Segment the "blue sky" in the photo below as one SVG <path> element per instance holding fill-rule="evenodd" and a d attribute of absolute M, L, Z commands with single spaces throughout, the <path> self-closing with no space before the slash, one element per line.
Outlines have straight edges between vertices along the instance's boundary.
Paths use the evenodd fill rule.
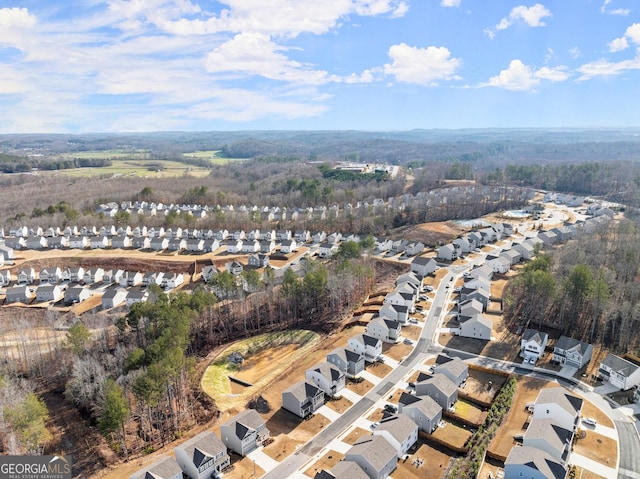
<path fill-rule="evenodd" d="M 636 0 L 548 0 L 540 3 L 505 0 L 161 0 L 25 0 L 15 3 L 0 1 L 0 133 L 142 131 L 177 130 L 318 129 L 403 130 L 417 128 L 548 127 L 638 127 L 640 123 L 640 3 Z"/>

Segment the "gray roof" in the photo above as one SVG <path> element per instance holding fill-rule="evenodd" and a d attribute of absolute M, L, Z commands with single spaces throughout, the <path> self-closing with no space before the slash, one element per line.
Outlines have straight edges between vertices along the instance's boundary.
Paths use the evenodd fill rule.
<path fill-rule="evenodd" d="M 528 341 L 532 341 L 536 342 L 540 346 L 546 341 L 548 337 L 547 333 L 532 329 L 526 329 L 523 335 L 523 340 Z"/>
<path fill-rule="evenodd" d="M 530 423 L 524 435 L 524 444 L 526 445 L 529 440 L 539 439 L 543 439 L 559 453 L 563 460 L 566 460 L 573 436 L 573 431 L 563 428 L 556 420 L 549 418 L 534 418 Z"/>
<path fill-rule="evenodd" d="M 420 382 L 424 384 L 432 384 L 444 394 L 448 397 L 452 395 L 456 392 L 458 388 L 456 384 L 443 374 L 435 374 L 435 375 L 421 381 Z"/>
<path fill-rule="evenodd" d="M 418 427 L 414 421 L 404 414 L 401 413 L 396 415 L 392 415 L 381 420 L 374 433 L 378 431 L 388 431 L 399 443 L 403 443 Z"/>
<path fill-rule="evenodd" d="M 513 447 L 510 452 L 505 463 L 505 467 L 509 465 L 524 465 L 536 470 L 540 471 L 541 474 L 550 479 L 565 479 L 567 472 L 565 467 L 547 453 L 536 448 L 524 446 L 525 447 Z"/>
<path fill-rule="evenodd" d="M 387 439 L 380 435 L 368 435 L 360 438 L 346 453 L 347 456 L 352 454 L 361 456 L 379 472 L 390 462 L 396 457 L 396 449 L 391 445 Z"/>
<path fill-rule="evenodd" d="M 536 400 L 536 404 L 545 404 L 554 403 L 558 405 L 574 416 L 580 413 L 583 403 L 583 399 L 572 394 L 562 387 L 554 387 L 550 388 L 541 389 Z"/>
<path fill-rule="evenodd" d="M 208 431 L 196 435 L 195 437 L 176 447 L 176 449 L 181 449 L 185 451 L 188 457 L 192 459 L 194 465 L 198 467 L 208 460 L 215 457 L 219 453 L 224 451 L 226 454 L 226 447 L 220 439 L 215 433 Z"/>
<path fill-rule="evenodd" d="M 572 350 L 579 352 L 581 354 L 585 354 L 591 345 L 588 343 L 566 336 L 561 336 L 558 340 L 555 346 L 556 348 L 567 351 Z"/>
<path fill-rule="evenodd" d="M 628 377 L 636 371 L 639 367 L 639 366 L 627 360 L 615 355 L 610 353 L 601 363 L 616 372 L 626 377 Z"/>
<path fill-rule="evenodd" d="M 340 370 L 333 365 L 327 362 L 320 362 L 310 369 L 318 372 L 328 380 L 332 382 L 337 381 L 344 374 Z"/>
<path fill-rule="evenodd" d="M 235 431 L 236 436 L 240 439 L 244 439 L 251 431 L 256 430 L 261 426 L 266 424 L 264 420 L 255 409 L 247 409 L 228 420 L 225 424 Z"/>
<path fill-rule="evenodd" d="M 438 355 L 436 359 L 436 365 L 434 369 L 434 374 L 442 373 L 445 369 L 451 371 L 454 376 L 458 377 L 463 374 L 468 373 L 468 365 L 463 361 L 459 358 L 450 358 L 442 355 Z"/>
<path fill-rule="evenodd" d="M 402 393 L 399 403 L 406 407 L 407 406 L 413 407 L 418 409 L 428 418 L 432 419 L 439 415 L 442 410 L 442 408 L 435 400 L 428 396 L 418 396 Z"/>
<path fill-rule="evenodd" d="M 352 461 L 342 460 L 335 465 L 329 472 L 323 470 L 317 474 L 314 479 L 369 479 L 368 475 L 366 474 L 358 464 Z"/>
<path fill-rule="evenodd" d="M 131 476 L 134 479 L 169 479 L 174 477 L 179 474 L 182 474 L 182 470 L 176 461 L 171 457 L 165 457 L 158 460 Z"/>
<path fill-rule="evenodd" d="M 298 401 L 303 402 L 308 398 L 312 398 L 316 396 L 321 393 L 323 394 L 321 390 L 314 385 L 304 380 L 302 380 L 294 384 L 285 390 L 283 393 L 289 393 L 293 395 Z"/>

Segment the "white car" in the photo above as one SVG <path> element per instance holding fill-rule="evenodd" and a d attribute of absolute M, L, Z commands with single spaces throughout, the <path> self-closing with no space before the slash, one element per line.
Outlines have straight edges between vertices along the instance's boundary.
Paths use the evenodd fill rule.
<path fill-rule="evenodd" d="M 597 423 L 596 419 L 589 417 L 582 417 L 581 422 L 582 420 L 582 423 L 595 427 L 597 424 Z"/>

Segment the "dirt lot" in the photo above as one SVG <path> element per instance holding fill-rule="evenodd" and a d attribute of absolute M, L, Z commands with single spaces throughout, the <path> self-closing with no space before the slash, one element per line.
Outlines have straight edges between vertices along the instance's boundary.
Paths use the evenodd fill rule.
<path fill-rule="evenodd" d="M 335 466 L 338 462 L 344 458 L 344 455 L 338 452 L 334 451 L 329 451 L 324 455 L 310 467 L 304 471 L 304 474 L 310 477 L 314 478 L 317 473 L 324 469 L 328 470 Z"/>
<path fill-rule="evenodd" d="M 343 413 L 354 404 L 348 399 L 344 397 L 339 398 L 341 399 L 334 400 L 327 400 L 326 404 L 329 408 L 339 413 Z"/>
<path fill-rule="evenodd" d="M 454 424 L 446 419 L 444 419 L 445 427 L 438 427 L 433 433 L 433 437 L 434 437 L 442 441 L 443 443 L 448 444 L 456 448 L 462 448 L 472 434 L 468 429 Z"/>
<path fill-rule="evenodd" d="M 399 460 L 397 470 L 393 473 L 393 477 L 397 477 L 403 479 L 440 479 L 442 476 L 451 458 L 449 454 L 440 451 L 429 445 L 425 444 L 423 440 L 419 438 L 417 449 L 406 461 Z"/>
<path fill-rule="evenodd" d="M 361 428 L 355 428 L 346 436 L 341 441 L 347 444 L 352 445 L 357 441 L 364 436 L 368 436 L 372 432 Z M 375 420 L 377 421 L 382 418 L 380 413 L 380 418 Z"/>
<path fill-rule="evenodd" d="M 397 361 L 400 361 L 412 351 L 413 347 L 402 342 L 395 344 L 383 343 L 383 355 L 388 356 L 388 357 Z"/>
<path fill-rule="evenodd" d="M 346 386 L 349 390 L 361 396 L 363 396 L 367 394 L 369 390 L 373 389 L 373 384 L 367 380 L 363 380 L 359 382 L 354 382 L 347 379 Z"/>
<path fill-rule="evenodd" d="M 491 402 L 504 383 L 506 382 L 506 377 L 471 368 L 469 370 L 469 376 L 466 381 L 464 392 L 477 399 L 484 402 Z"/>
<path fill-rule="evenodd" d="M 577 439 L 574 444 L 572 451 L 585 456 L 593 460 L 610 467 L 616 467 L 617 461 L 617 442 L 608 437 L 599 434 L 586 427 L 581 430 L 586 431 L 586 437 L 583 439 Z"/>
<path fill-rule="evenodd" d="M 455 404 L 455 416 L 478 426 L 482 424 L 488 413 L 480 407 L 470 402 L 463 399 L 459 399 Z"/>
<path fill-rule="evenodd" d="M 392 367 L 386 364 L 378 362 L 373 362 L 375 363 L 367 364 L 366 370 L 372 374 L 380 378 L 384 378 L 387 375 L 392 371 Z"/>
<path fill-rule="evenodd" d="M 236 454 L 231 454 L 230 456 L 233 469 L 224 473 L 225 479 L 245 479 L 261 477 L 266 472 L 250 458 L 240 456 Z"/>

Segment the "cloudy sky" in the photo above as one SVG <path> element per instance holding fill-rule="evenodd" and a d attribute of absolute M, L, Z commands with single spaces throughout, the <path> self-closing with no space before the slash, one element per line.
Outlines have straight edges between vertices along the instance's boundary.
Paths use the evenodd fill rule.
<path fill-rule="evenodd" d="M 540 3 L 509 0 L 143 0 L 0 0 L 0 133 L 188 130 L 321 129 L 400 130 L 419 128 L 514 127 L 611 127 L 640 125 L 640 2 L 636 0 L 544 0 Z"/>

